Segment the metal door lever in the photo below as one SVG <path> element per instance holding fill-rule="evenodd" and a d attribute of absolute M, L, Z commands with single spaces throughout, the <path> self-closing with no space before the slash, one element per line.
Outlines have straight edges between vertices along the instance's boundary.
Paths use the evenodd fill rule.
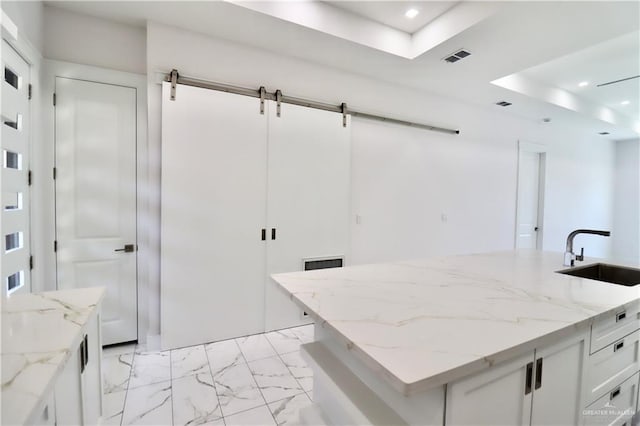
<path fill-rule="evenodd" d="M 126 252 L 124 253 L 134 252 L 135 250 L 135 245 L 133 244 L 126 244 L 123 248 L 113 250 L 116 252 Z"/>

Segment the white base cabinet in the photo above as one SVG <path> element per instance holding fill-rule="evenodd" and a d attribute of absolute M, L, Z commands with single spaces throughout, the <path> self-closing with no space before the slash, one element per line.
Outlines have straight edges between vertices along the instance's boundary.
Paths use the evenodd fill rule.
<path fill-rule="evenodd" d="M 446 425 L 528 425 L 531 413 L 531 391 L 526 392 L 527 380 L 530 388 L 532 383 L 528 377 L 531 373 L 534 356 L 533 353 L 499 365 L 487 371 L 448 385 L 447 389 L 446 420 Z"/>
<path fill-rule="evenodd" d="M 303 352 L 314 372 L 314 402 L 328 424 L 380 424 L 381 413 L 388 419 L 398 415 L 392 424 L 493 426 L 500 425 L 585 425 L 632 426 L 631 420 L 639 408 L 640 365 L 639 360 L 640 322 L 636 313 L 626 322 L 627 316 L 617 312 L 558 340 L 552 344 L 542 345 L 528 353 L 499 363 L 483 371 L 426 391 L 406 396 L 393 389 L 328 331 L 316 323 L 316 342 L 303 346 Z M 606 324 L 608 340 L 603 339 L 602 324 Z M 598 351 L 590 352 L 596 339 Z M 614 326 L 616 314 L 618 318 L 618 327 Z M 622 335 L 621 329 L 628 331 L 628 335 Z"/>
<path fill-rule="evenodd" d="M 584 332 L 554 345 L 537 349 L 529 354 L 499 365 L 479 374 L 449 384 L 447 390 L 446 425 L 453 425 L 565 425 L 578 424 L 580 417 L 583 362 L 588 334 Z"/>
<path fill-rule="evenodd" d="M 581 424 L 586 426 L 601 425 L 631 426 L 631 418 L 640 409 L 638 393 L 640 370 L 640 302 L 618 310 L 596 321 L 591 327 L 591 353 L 585 358 L 584 391 L 586 403 L 583 413 Z"/>
<path fill-rule="evenodd" d="M 53 398 L 54 402 L 55 424 L 60 426 L 65 425 L 98 425 L 102 412 L 101 349 L 100 328 L 100 319 L 97 315 L 88 323 L 80 345 L 76 349 L 71 351 L 71 356 L 56 382 Z M 51 408 L 47 405 L 46 411 L 50 414 Z"/>

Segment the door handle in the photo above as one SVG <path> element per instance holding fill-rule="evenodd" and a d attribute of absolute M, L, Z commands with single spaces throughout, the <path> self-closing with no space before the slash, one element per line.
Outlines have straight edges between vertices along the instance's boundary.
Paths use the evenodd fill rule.
<path fill-rule="evenodd" d="M 126 253 L 133 252 L 136 250 L 136 246 L 133 244 L 126 244 L 123 248 L 113 250 L 116 252 L 124 252 Z"/>
<path fill-rule="evenodd" d="M 272 228 L 271 231 L 271 240 L 275 240 L 276 238 L 276 228 Z"/>

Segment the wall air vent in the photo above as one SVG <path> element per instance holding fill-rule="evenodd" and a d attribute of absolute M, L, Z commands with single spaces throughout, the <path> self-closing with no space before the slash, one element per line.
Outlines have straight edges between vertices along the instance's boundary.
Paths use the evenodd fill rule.
<path fill-rule="evenodd" d="M 312 270 L 332 268 L 338 268 L 343 267 L 344 256 L 340 255 L 338 256 L 325 257 L 309 258 L 303 259 L 303 270 L 307 271 Z"/>
<path fill-rule="evenodd" d="M 497 102 L 496 105 L 500 106 L 505 107 L 512 105 L 512 103 L 505 101 L 499 101 L 501 102 Z"/>
<path fill-rule="evenodd" d="M 447 62 L 452 63 L 459 61 L 459 60 L 471 55 L 471 53 L 465 50 L 461 49 L 460 50 L 447 56 L 447 57 L 443 58 L 443 60 Z"/>
<path fill-rule="evenodd" d="M 599 135 L 609 135 L 610 133 L 605 131 L 603 132 L 599 132 Z"/>

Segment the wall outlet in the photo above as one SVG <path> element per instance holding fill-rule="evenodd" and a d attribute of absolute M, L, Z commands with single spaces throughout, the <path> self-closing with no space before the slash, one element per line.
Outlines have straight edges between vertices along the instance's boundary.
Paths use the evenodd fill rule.
<path fill-rule="evenodd" d="M 355 223 L 359 225 L 360 224 L 362 223 L 362 217 L 359 215 L 355 215 Z"/>

